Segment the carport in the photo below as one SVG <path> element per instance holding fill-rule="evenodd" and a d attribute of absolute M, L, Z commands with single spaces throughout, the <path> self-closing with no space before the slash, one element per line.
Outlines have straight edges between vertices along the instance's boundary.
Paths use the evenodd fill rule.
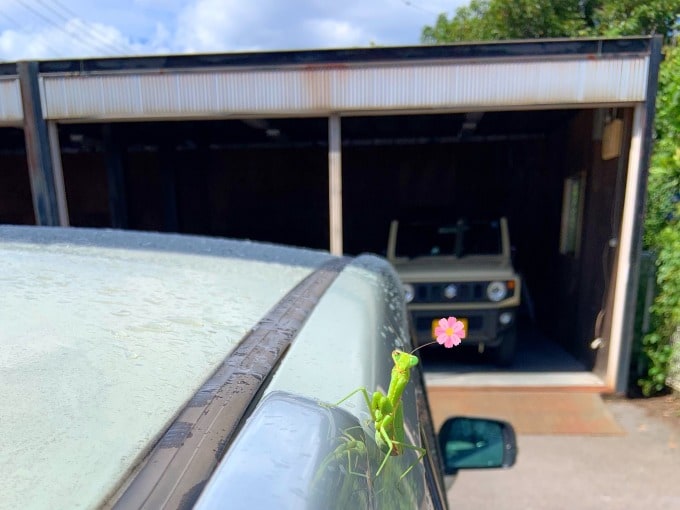
<path fill-rule="evenodd" d="M 390 219 L 406 214 L 504 215 L 509 218 L 517 265 L 525 276 L 538 327 L 596 375 L 605 391 L 625 388 L 629 358 L 660 41 L 657 37 L 616 39 L 534 41 L 468 45 L 102 59 L 10 63 L 0 65 L 0 222 L 126 228 L 240 237 L 330 250 L 334 253 L 384 252 Z"/>

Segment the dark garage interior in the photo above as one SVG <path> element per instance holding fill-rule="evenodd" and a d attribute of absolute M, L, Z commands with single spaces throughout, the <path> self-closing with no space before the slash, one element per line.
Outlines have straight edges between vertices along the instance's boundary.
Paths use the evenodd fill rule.
<path fill-rule="evenodd" d="M 514 251 L 514 265 L 524 277 L 524 322 L 533 330 L 531 335 L 555 339 L 589 370 L 606 361 L 606 349 L 592 350 L 591 341 L 608 335 L 608 317 L 604 315 L 613 290 L 609 285 L 614 267 L 615 244 L 610 244 L 618 235 L 625 180 L 627 146 L 621 149 L 622 157 L 604 161 L 601 156 L 601 135 L 594 127 L 601 123 L 601 113 L 594 110 L 553 110 L 549 111 L 495 112 L 480 114 L 348 118 L 343 120 L 343 203 L 345 248 L 350 254 L 365 251 L 385 253 L 389 224 L 392 219 L 447 215 L 450 219 L 508 217 Z M 563 210 L 563 191 L 567 180 L 578 182 L 582 192 L 576 205 L 578 243 L 560 251 Z M 626 126 L 630 125 L 631 115 L 629 111 L 607 112 L 622 117 Z"/>
<path fill-rule="evenodd" d="M 274 122 L 260 119 L 245 120 L 68 125 L 60 126 L 63 170 L 71 223 L 75 226 L 118 226 L 123 228 L 242 238 L 323 249 L 328 247 L 327 121 L 323 119 L 287 119 Z M 113 155 L 107 161 L 105 153 Z"/>
<path fill-rule="evenodd" d="M 366 252 L 385 253 L 390 220 L 411 216 L 508 217 L 516 266 L 526 282 L 525 301 L 533 306 L 526 310 L 540 332 L 558 341 L 589 370 L 606 354 L 589 348 L 595 337 L 607 335 L 608 318 L 602 314 L 611 298 L 609 285 L 624 189 L 628 147 L 621 147 L 621 158 L 601 159 L 599 126 L 605 115 L 621 118 L 629 131 L 632 117 L 631 110 L 554 109 L 543 110 L 342 117 L 342 175 L 344 248 L 347 254 Z M 329 246 L 328 153 L 328 121 L 325 117 L 59 125 L 62 163 L 71 226 L 110 227 L 234 237 L 325 249 Z M 2 194 L 0 220 L 5 223 L 33 223 L 33 212 L 21 129 L 2 128 Z M 563 245 L 563 196 L 566 181 L 577 183 L 579 192 L 572 213 L 577 221 L 571 247 Z"/>
<path fill-rule="evenodd" d="M 31 225 L 36 223 L 32 203 L 31 188 L 27 162 L 23 129 L 12 127 L 0 127 L 0 223 L 23 225 Z"/>

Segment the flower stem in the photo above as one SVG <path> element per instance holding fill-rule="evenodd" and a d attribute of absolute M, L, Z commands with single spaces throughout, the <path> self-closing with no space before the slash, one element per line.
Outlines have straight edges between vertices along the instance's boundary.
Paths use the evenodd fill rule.
<path fill-rule="evenodd" d="M 414 349 L 409 353 L 412 354 L 416 351 L 424 347 L 438 342 L 435 340 L 430 342 L 429 342 L 418 347 Z"/>

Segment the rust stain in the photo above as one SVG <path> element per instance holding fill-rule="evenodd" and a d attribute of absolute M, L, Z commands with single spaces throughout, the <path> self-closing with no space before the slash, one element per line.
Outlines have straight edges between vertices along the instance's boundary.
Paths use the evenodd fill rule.
<path fill-rule="evenodd" d="M 318 63 L 316 64 L 306 64 L 301 68 L 305 71 L 333 70 L 346 70 L 351 67 L 345 63 Z"/>

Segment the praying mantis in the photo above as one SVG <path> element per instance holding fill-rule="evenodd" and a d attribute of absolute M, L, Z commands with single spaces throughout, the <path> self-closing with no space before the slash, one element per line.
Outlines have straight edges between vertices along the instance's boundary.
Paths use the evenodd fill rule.
<path fill-rule="evenodd" d="M 371 417 L 375 427 L 375 441 L 385 454 L 384 458 L 376 473 L 376 477 L 380 474 L 390 456 L 402 455 L 405 447 L 418 452 L 418 459 L 399 477 L 402 478 L 425 456 L 426 450 L 415 445 L 404 442 L 404 432 L 403 411 L 401 403 L 401 398 L 410 378 L 410 370 L 418 364 L 418 357 L 395 348 L 391 355 L 394 362 L 389 387 L 386 395 L 379 391 L 375 391 L 371 399 L 365 386 L 358 388 L 342 399 L 336 405 L 340 404 L 360 392 L 363 396 L 370 411 Z"/>
<path fill-rule="evenodd" d="M 332 452 L 328 455 L 319 468 L 315 477 L 315 481 L 322 475 L 325 469 L 333 462 L 338 462 L 347 459 L 347 472 L 354 475 L 365 476 L 364 474 L 354 470 L 352 466 L 352 454 L 356 457 L 367 456 L 367 449 L 363 440 L 354 436 L 345 430 L 340 437 L 340 445 Z M 358 429 L 361 427 L 351 427 Z"/>
<path fill-rule="evenodd" d="M 334 405 L 339 405 L 357 393 L 361 393 L 368 407 L 375 430 L 375 441 L 385 454 L 384 458 L 376 473 L 376 478 L 380 474 L 391 456 L 400 456 L 406 448 L 417 452 L 418 458 L 400 476 L 399 481 L 414 468 L 426 454 L 426 450 L 416 445 L 405 442 L 402 396 L 410 380 L 410 371 L 420 363 L 418 357 L 412 354 L 417 350 L 433 343 L 439 343 L 448 348 L 458 345 L 465 336 L 462 322 L 453 317 L 446 319 L 441 319 L 435 331 L 436 340 L 418 347 L 409 353 L 398 349 L 393 350 L 391 355 L 394 363 L 388 388 L 387 394 L 375 391 L 370 399 L 367 389 L 363 387 L 358 388 L 339 401 Z"/>

